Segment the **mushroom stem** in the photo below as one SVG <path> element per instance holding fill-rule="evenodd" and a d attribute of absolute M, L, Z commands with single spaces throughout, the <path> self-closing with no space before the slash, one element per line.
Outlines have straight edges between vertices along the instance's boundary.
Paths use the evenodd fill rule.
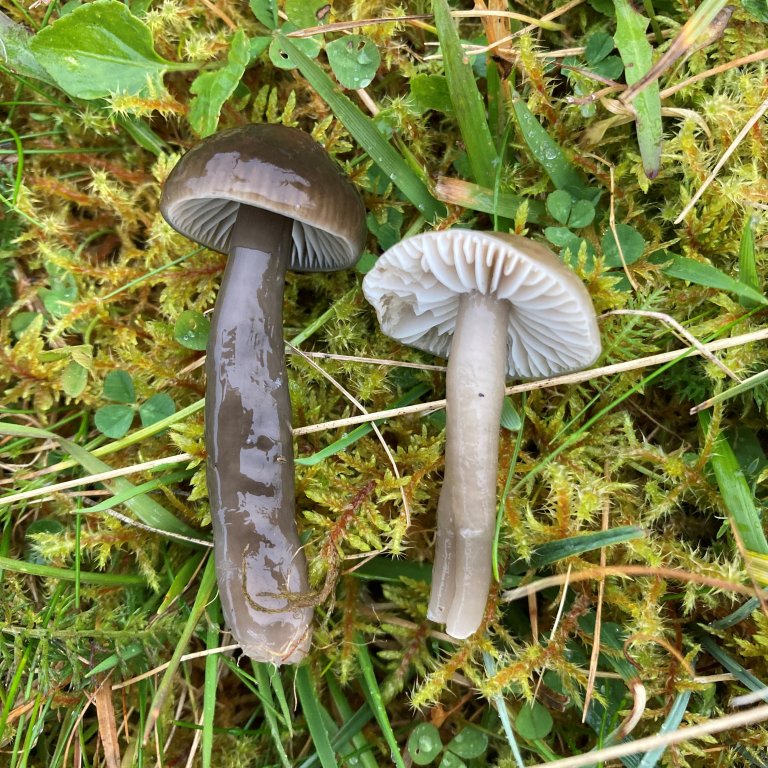
<path fill-rule="evenodd" d="M 446 632 L 461 640 L 476 631 L 482 619 L 491 583 L 491 552 L 496 512 L 499 427 L 506 379 L 508 303 L 476 291 L 461 295 L 456 327 L 451 344 L 446 380 L 447 426 L 445 478 L 440 503 L 446 505 L 445 518 L 452 519 L 452 527 L 446 538 L 453 540 L 440 551 L 456 561 L 440 564 L 438 571 L 445 568 L 453 582 L 452 595 L 447 606 Z"/>
<path fill-rule="evenodd" d="M 292 249 L 291 219 L 241 204 L 231 235 L 229 257 L 214 312 L 207 351 L 206 442 L 208 453 L 207 478 L 213 526 L 217 577 L 224 616 L 235 640 L 252 659 L 280 664 L 298 662 L 307 652 L 312 609 L 288 598 L 307 591 L 306 562 L 300 547 L 294 516 L 294 477 L 291 411 L 282 332 L 282 306 L 284 280 Z"/>

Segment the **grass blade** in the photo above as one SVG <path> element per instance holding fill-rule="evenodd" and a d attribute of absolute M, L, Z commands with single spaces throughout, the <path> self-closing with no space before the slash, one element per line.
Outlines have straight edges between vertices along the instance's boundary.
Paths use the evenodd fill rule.
<path fill-rule="evenodd" d="M 324 716 L 320 708 L 318 696 L 310 671 L 308 663 L 299 666 L 296 672 L 296 688 L 315 749 L 323 768 L 338 768 L 328 731 L 324 722 Z"/>
<path fill-rule="evenodd" d="M 266 663 L 254 663 L 254 673 L 260 697 L 263 703 L 263 712 L 273 743 L 284 768 L 291 768 L 291 763 L 283 745 L 278 724 L 270 680 L 270 671 Z"/>
<path fill-rule="evenodd" d="M 735 455 L 724 434 L 720 433 L 715 439 L 713 449 L 709 463 L 713 470 L 727 511 L 744 546 L 749 552 L 761 555 L 768 555 L 768 542 L 763 531 L 759 512 L 756 506 L 754 496 Z M 699 413 L 700 428 L 705 436 L 710 424 L 710 418 L 708 413 Z"/>
<path fill-rule="evenodd" d="M 745 220 L 739 247 L 739 282 L 761 295 L 760 286 L 756 265 L 754 232 L 752 224 L 752 217 L 748 215 Z M 752 309 L 760 304 L 753 299 L 742 297 L 741 303 L 745 308 Z"/>
<path fill-rule="evenodd" d="M 712 265 L 690 258 L 672 254 L 672 263 L 662 268 L 664 274 L 696 284 L 734 293 L 742 299 L 752 302 L 756 305 L 768 305 L 768 300 L 756 289 L 742 280 L 736 280 Z"/>
<path fill-rule="evenodd" d="M 143 577 L 108 573 L 76 571 L 63 568 L 16 560 L 12 558 L 0 556 L 0 571 L 4 570 L 47 578 L 52 578 L 69 581 L 74 581 L 79 578 L 81 583 L 103 586 L 119 587 L 138 586 L 146 586 L 146 581 Z"/>
<path fill-rule="evenodd" d="M 277 34 L 280 45 L 295 63 L 303 76 L 327 104 L 352 136 L 410 202 L 430 221 L 446 215 L 445 208 L 434 199 L 423 182 L 402 157 L 388 142 L 370 119 L 351 101 L 316 63 L 306 55 L 286 36 Z"/>
<path fill-rule="evenodd" d="M 585 198 L 584 183 L 580 174 L 568 159 L 562 149 L 551 137 L 528 108 L 526 104 L 518 93 L 514 92 L 512 100 L 513 111 L 521 134 L 532 155 L 549 177 L 557 189 L 563 189 L 568 191 L 578 199 Z"/>
<path fill-rule="evenodd" d="M 678 694 L 673 703 L 668 714 L 659 730 L 659 736 L 676 730 L 679 726 L 687 710 L 692 691 L 688 690 Z M 662 746 L 648 752 L 643 757 L 637 768 L 655 768 L 666 748 Z"/>
<path fill-rule="evenodd" d="M 483 100 L 477 85 L 471 65 L 465 55 L 446 0 L 433 0 L 433 11 L 443 58 L 448 90 L 463 141 L 465 145 L 469 162 L 474 180 L 483 186 L 493 188 L 496 180 L 496 171 L 499 161 L 488 124 Z"/>
<path fill-rule="evenodd" d="M 399 768 L 406 768 L 387 714 L 386 709 L 376 678 L 371 658 L 361 635 L 357 632 L 355 640 L 358 651 L 358 660 L 362 675 L 362 688 L 367 702 L 372 710 L 381 730 L 385 740 L 390 749 L 392 761 Z"/>
<path fill-rule="evenodd" d="M 653 48 L 644 35 L 649 21 L 634 9 L 628 0 L 614 0 L 617 22 L 617 28 L 614 39 L 624 65 L 627 85 L 631 86 L 649 72 L 653 63 L 652 58 Z M 648 83 L 634 99 L 636 130 L 643 167 L 647 177 L 651 179 L 655 178 L 659 172 L 662 144 L 662 129 L 661 106 L 658 82 Z"/>
<path fill-rule="evenodd" d="M 201 755 L 203 768 L 209 768 L 213 765 L 212 760 L 215 710 L 220 659 L 220 654 L 211 654 L 205 658 Z M 221 608 L 219 600 L 215 600 L 211 605 L 209 611 L 209 622 L 206 634 L 206 646 L 209 651 L 219 645 L 220 637 Z"/>
<path fill-rule="evenodd" d="M 123 494 L 127 497 L 124 503 L 141 521 L 150 527 L 195 538 L 199 536 L 198 532 L 185 524 L 148 496 L 134 496 L 135 485 L 120 477 L 103 482 L 114 494 Z M 40 438 L 57 442 L 78 463 L 92 474 L 110 472 L 113 468 L 96 457 L 87 450 L 56 434 L 42 429 L 22 426 L 7 422 L 0 422 L 0 433 L 22 437 Z"/>
<path fill-rule="evenodd" d="M 568 557 L 579 555 L 587 552 L 644 537 L 645 533 L 643 529 L 637 526 L 628 525 L 607 530 L 584 534 L 546 543 L 537 547 L 531 558 L 530 564 L 524 567 L 538 568 Z"/>
<path fill-rule="evenodd" d="M 200 585 L 193 605 L 168 666 L 154 695 L 143 732 L 143 743 L 146 744 L 149 739 L 164 703 L 173 686 L 173 681 L 182 657 L 203 614 L 216 584 L 216 577 L 213 557 L 209 557 L 201 579 Z"/>
<path fill-rule="evenodd" d="M 434 191 L 438 199 L 443 202 L 486 213 L 510 219 L 514 219 L 519 208 L 524 202 L 528 202 L 528 213 L 526 221 L 532 223 L 538 223 L 545 217 L 545 209 L 543 203 L 517 196 L 507 192 L 496 192 L 492 189 L 468 181 L 447 177 L 439 177 Z"/>
<path fill-rule="evenodd" d="M 310 456 L 296 458 L 294 463 L 306 466 L 312 466 L 322 461 L 332 455 L 347 448 L 373 430 L 373 424 L 382 423 L 382 420 L 378 422 L 370 422 L 356 428 L 343 437 Z M 411 389 L 393 403 L 391 408 L 399 408 L 415 402 L 430 390 L 429 384 L 419 384 Z"/>

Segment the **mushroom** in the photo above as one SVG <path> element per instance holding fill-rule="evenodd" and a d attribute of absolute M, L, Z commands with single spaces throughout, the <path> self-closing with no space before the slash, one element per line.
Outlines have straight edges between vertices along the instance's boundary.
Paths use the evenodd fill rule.
<path fill-rule="evenodd" d="M 225 621 L 245 654 L 258 661 L 298 663 L 309 649 L 311 614 L 305 559 L 297 534 L 294 510 L 294 475 L 290 401 L 282 327 L 282 303 L 286 270 L 330 271 L 352 266 L 361 254 L 366 232 L 364 210 L 360 196 L 322 148 L 304 132 L 279 125 L 247 125 L 212 135 L 183 156 L 166 181 L 159 206 L 169 225 L 190 239 L 229 256 L 215 306 L 207 350 L 205 424 L 207 480 L 213 526 L 216 573 Z"/>
<path fill-rule="evenodd" d="M 491 582 L 491 551 L 495 527 L 499 429 L 506 375 L 521 378 L 539 378 L 589 366 L 598 358 L 601 348 L 594 309 L 586 289 L 574 273 L 543 245 L 516 235 L 456 229 L 422 234 L 403 240 L 383 254 L 362 282 L 365 296 L 374 307 L 383 331 L 392 338 L 448 359 L 446 382 L 446 438 L 444 479 L 438 504 L 436 550 L 428 618 L 445 623 L 448 634 L 461 640 L 476 632 L 482 620 Z"/>

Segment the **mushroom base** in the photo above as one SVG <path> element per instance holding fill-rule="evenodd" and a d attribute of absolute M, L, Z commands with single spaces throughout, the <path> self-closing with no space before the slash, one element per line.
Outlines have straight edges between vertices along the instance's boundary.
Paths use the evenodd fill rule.
<path fill-rule="evenodd" d="M 241 205 L 230 239 L 230 254 L 213 316 L 207 354 L 206 425 L 207 479 L 213 526 L 217 579 L 225 621 L 245 653 L 253 659 L 278 664 L 299 662 L 309 649 L 312 609 L 305 604 L 308 587 L 305 559 L 298 539 L 294 511 L 294 475 L 291 415 L 282 326 L 282 306 L 285 272 L 291 255 L 291 219 Z"/>
<path fill-rule="evenodd" d="M 499 428 L 506 378 L 508 303 L 477 292 L 462 294 L 448 362 L 446 385 L 447 420 L 444 482 L 438 506 L 438 524 L 435 560 L 428 618 L 446 623 L 446 632 L 453 637 L 463 639 L 474 633 L 481 623 L 491 583 L 491 550 L 495 526 Z"/>

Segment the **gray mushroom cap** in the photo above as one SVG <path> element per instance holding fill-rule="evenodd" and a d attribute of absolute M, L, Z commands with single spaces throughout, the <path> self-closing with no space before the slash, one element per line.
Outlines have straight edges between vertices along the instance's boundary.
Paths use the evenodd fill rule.
<path fill-rule="evenodd" d="M 385 252 L 364 279 L 363 288 L 366 298 L 375 308 L 382 331 L 393 338 L 441 357 L 448 357 L 457 316 L 460 294 L 477 291 L 509 302 L 507 370 L 510 376 L 517 378 L 540 378 L 590 366 L 600 356 L 601 344 L 594 310 L 589 294 L 577 276 L 543 245 L 516 235 L 454 229 L 427 233 L 405 239 Z"/>
<path fill-rule="evenodd" d="M 161 212 L 171 226 L 186 237 L 216 251 L 228 253 L 231 231 L 241 204 L 263 209 L 293 219 L 293 246 L 290 268 L 299 271 L 330 271 L 352 266 L 359 257 L 366 236 L 365 213 L 359 194 L 318 143 L 302 131 L 281 125 L 250 124 L 221 132 L 208 138 L 185 154 L 171 172 L 164 186 L 160 204 Z"/>

